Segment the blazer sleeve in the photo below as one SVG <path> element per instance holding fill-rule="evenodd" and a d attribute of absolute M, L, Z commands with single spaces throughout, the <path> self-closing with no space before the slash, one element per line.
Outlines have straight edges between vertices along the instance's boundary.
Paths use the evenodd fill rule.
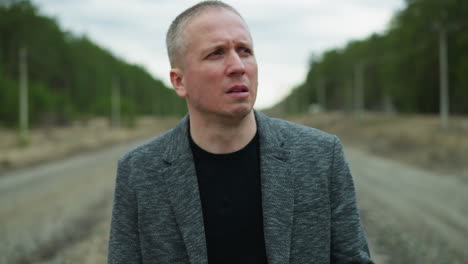
<path fill-rule="evenodd" d="M 118 165 L 115 190 L 113 204 L 109 243 L 107 264 L 116 264 L 120 263 L 125 264 L 133 264 L 142 263 L 141 258 L 138 223 L 138 208 L 137 199 L 132 187 L 129 183 L 130 169 L 124 160 L 120 160 Z"/>
<path fill-rule="evenodd" d="M 370 257 L 365 233 L 362 226 L 356 202 L 355 189 L 351 173 L 348 165 L 345 159 L 342 144 L 335 135 L 333 146 L 333 158 L 329 182 L 330 184 L 331 224 L 331 263 L 373 263 Z"/>

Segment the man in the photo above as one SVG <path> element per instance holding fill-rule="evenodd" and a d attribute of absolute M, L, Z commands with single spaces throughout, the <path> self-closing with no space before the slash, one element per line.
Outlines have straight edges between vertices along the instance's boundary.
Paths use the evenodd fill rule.
<path fill-rule="evenodd" d="M 211 263 L 235 264 L 264 263 L 274 264 L 299 263 L 372 263 L 356 205 L 353 182 L 338 139 L 318 130 L 271 118 L 253 110 L 257 89 L 257 67 L 252 38 L 245 22 L 237 11 L 222 2 L 206 1 L 189 8 L 175 19 L 167 33 L 167 46 L 171 65 L 170 78 L 177 94 L 186 99 L 189 113 L 175 128 L 125 154 L 119 162 L 111 228 L 108 263 Z"/>

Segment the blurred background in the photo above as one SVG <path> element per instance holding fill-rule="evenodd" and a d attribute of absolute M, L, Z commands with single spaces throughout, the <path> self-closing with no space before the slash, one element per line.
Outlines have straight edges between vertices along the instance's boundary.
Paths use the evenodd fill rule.
<path fill-rule="evenodd" d="M 259 91 L 256 108 L 270 115 L 290 120 L 338 135 L 345 145 L 346 154 L 353 173 L 361 215 L 367 232 L 372 255 L 378 263 L 468 263 L 468 0 L 395 0 L 382 2 L 363 0 L 263 1 L 226 1 L 242 13 L 253 35 L 259 70 Z M 184 100 L 177 97 L 170 87 L 168 62 L 165 47 L 165 33 L 173 18 L 196 1 L 139 0 L 135 1 L 86 0 L 76 1 L 38 0 L 34 1 L 0 0 L 0 263 L 105 263 L 116 165 L 117 160 L 125 151 L 174 126 L 187 111 Z"/>

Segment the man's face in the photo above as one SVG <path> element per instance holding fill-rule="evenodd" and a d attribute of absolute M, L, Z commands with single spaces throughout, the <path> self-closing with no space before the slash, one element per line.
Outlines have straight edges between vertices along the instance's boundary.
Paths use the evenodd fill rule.
<path fill-rule="evenodd" d="M 188 22 L 184 30 L 185 52 L 182 56 L 182 65 L 180 69 L 172 69 L 171 74 L 171 80 L 179 96 L 186 98 L 190 114 L 208 117 L 233 117 L 242 118 L 251 112 L 256 96 L 258 83 L 257 78 L 257 65 L 253 50 L 253 45 L 250 33 L 244 21 L 237 15 L 229 10 L 216 8 L 208 10 Z"/>

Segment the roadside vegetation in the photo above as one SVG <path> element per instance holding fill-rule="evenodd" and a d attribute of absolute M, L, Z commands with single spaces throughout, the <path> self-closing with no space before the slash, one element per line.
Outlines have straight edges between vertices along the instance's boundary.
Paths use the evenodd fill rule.
<path fill-rule="evenodd" d="M 314 127 L 339 136 L 347 146 L 360 148 L 370 153 L 438 172 L 448 172 L 448 175 L 458 176 L 461 180 L 468 182 L 468 117 L 451 117 L 450 122 L 451 131 L 445 131 L 440 128 L 438 116 L 430 115 L 389 115 L 374 113 L 367 113 L 359 118 L 355 116 L 338 112 L 302 115 L 293 115 L 286 118 L 295 122 Z"/>

